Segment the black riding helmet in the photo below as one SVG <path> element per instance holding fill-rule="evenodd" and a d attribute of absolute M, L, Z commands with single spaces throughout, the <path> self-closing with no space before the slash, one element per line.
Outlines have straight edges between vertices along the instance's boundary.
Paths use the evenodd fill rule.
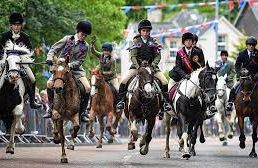
<path fill-rule="evenodd" d="M 22 24 L 24 20 L 21 14 L 17 12 L 13 12 L 9 17 L 9 23 L 12 24 L 17 23 Z"/>
<path fill-rule="evenodd" d="M 105 51 L 113 52 L 111 51 L 113 51 L 113 47 L 112 43 L 108 42 L 105 42 L 102 46 L 102 50 Z"/>
<path fill-rule="evenodd" d="M 139 34 L 140 32 L 140 30 L 144 28 L 146 28 L 152 30 L 152 26 L 150 21 L 145 19 L 146 20 L 142 20 L 139 22 L 138 29 Z"/>
<path fill-rule="evenodd" d="M 82 32 L 88 35 L 90 35 L 92 30 L 92 26 L 90 22 L 88 21 L 81 21 L 77 24 L 76 28 L 77 32 Z"/>
<path fill-rule="evenodd" d="M 248 45 L 255 45 L 253 46 L 257 45 L 257 39 L 254 37 L 253 36 L 249 37 L 246 41 L 246 45 L 250 44 Z"/>
<path fill-rule="evenodd" d="M 193 34 L 189 32 L 187 32 L 183 34 L 182 37 L 182 42 L 184 45 L 185 40 L 190 39 L 194 40 L 193 39 Z"/>

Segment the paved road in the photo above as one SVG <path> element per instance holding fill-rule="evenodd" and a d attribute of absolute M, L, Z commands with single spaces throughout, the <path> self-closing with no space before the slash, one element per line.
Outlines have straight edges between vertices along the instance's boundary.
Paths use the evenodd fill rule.
<path fill-rule="evenodd" d="M 73 168 L 86 167 L 97 167 L 101 168 L 108 167 L 126 167 L 130 168 L 139 167 L 158 168 L 158 167 L 195 168 L 195 167 L 202 168 L 253 168 L 258 167 L 258 158 L 253 159 L 248 157 L 248 155 L 251 149 L 251 137 L 247 137 L 247 149 L 241 150 L 238 146 L 238 137 L 235 137 L 233 140 L 229 141 L 229 145 L 225 147 L 215 138 L 207 138 L 205 144 L 197 144 L 196 148 L 197 150 L 197 156 L 192 157 L 188 160 L 182 160 L 179 152 L 178 151 L 178 146 L 175 140 L 171 140 L 171 146 L 172 150 L 170 159 L 163 158 L 165 139 L 155 139 L 151 142 L 149 154 L 145 156 L 140 156 L 138 145 L 136 150 L 132 151 L 127 151 L 127 144 L 117 145 L 106 145 L 101 149 L 96 149 L 95 146 L 79 146 L 73 151 L 69 151 L 67 150 L 69 162 L 68 164 L 60 164 L 60 153 L 61 151 L 59 147 L 17 147 L 13 156 L 5 155 L 5 149 L 0 147 L 0 168 L 27 168 L 40 167 L 44 168 L 65 167 Z"/>

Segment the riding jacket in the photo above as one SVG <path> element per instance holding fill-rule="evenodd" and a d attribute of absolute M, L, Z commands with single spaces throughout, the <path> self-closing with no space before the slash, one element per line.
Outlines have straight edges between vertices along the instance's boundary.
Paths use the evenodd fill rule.
<path fill-rule="evenodd" d="M 228 87 L 231 88 L 234 84 L 235 71 L 234 64 L 232 61 L 228 60 L 227 59 L 224 63 L 221 59 L 215 62 L 215 70 L 219 76 L 225 76 L 223 75 L 227 74 L 227 77 L 226 82 Z"/>

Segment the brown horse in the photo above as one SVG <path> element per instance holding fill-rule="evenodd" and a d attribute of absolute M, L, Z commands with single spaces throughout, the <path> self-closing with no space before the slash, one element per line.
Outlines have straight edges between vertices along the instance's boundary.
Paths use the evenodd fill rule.
<path fill-rule="evenodd" d="M 53 87 L 54 91 L 53 112 L 52 118 L 54 125 L 53 135 L 54 141 L 57 144 L 61 142 L 62 149 L 61 162 L 64 163 L 69 163 L 65 152 L 64 143 L 65 145 L 64 128 L 63 130 L 64 121 L 70 120 L 74 125 L 72 134 L 71 135 L 72 138 L 68 147 L 73 150 L 74 144 L 74 138 L 76 138 L 80 127 L 79 124 L 80 97 L 76 82 L 68 65 L 69 61 L 69 57 L 65 58 L 67 59 L 61 58 L 54 60 L 53 73 L 53 79 L 54 83 Z"/>
<path fill-rule="evenodd" d="M 156 89 L 155 85 L 156 81 L 155 82 L 153 72 L 153 68 L 148 65 L 143 65 L 138 69 L 138 73 L 137 75 L 128 86 L 128 90 L 129 94 L 127 99 L 125 103 L 125 108 L 124 112 L 129 122 L 129 132 L 130 130 L 129 137 L 128 150 L 132 150 L 135 149 L 135 142 L 138 138 L 138 131 L 136 125 L 138 121 L 147 121 L 147 124 L 145 132 L 142 136 L 140 143 L 140 154 L 145 155 L 149 152 L 149 144 L 152 138 L 152 131 L 155 124 L 155 120 L 161 106 L 161 94 L 160 89 Z M 131 88 L 132 84 L 134 87 Z M 133 81 L 137 81 L 136 83 Z"/>
<path fill-rule="evenodd" d="M 106 115 L 107 119 L 106 130 L 110 133 L 111 137 L 107 142 L 112 143 L 114 139 L 114 134 L 116 133 L 116 129 L 118 125 L 118 123 L 121 117 L 121 113 L 116 112 L 115 108 L 114 110 L 115 103 L 113 95 L 111 88 L 108 83 L 104 80 L 104 77 L 102 73 L 99 69 L 92 69 L 91 72 L 91 96 L 92 94 L 91 102 L 89 130 L 89 136 L 91 139 L 94 135 L 93 124 L 93 122 L 96 115 L 100 126 L 100 133 L 99 142 L 98 140 L 97 148 L 102 148 L 102 141 L 104 130 L 104 118 Z M 114 117 L 115 117 L 115 121 L 114 122 L 112 126 L 113 118 Z"/>
<path fill-rule="evenodd" d="M 242 75 L 243 73 L 247 74 L 247 70 L 245 69 L 241 70 L 240 85 L 240 89 L 236 96 L 235 104 L 237 117 L 238 117 L 238 123 L 240 130 L 240 138 L 239 136 L 240 143 L 239 145 L 241 149 L 245 148 L 245 138 L 246 140 L 244 133 L 244 119 L 245 117 L 249 117 L 250 121 L 252 122 L 253 128 L 252 141 L 253 139 L 253 146 L 249 156 L 253 158 L 258 156 L 257 155 L 255 151 L 255 144 L 257 141 L 257 134 L 258 114 L 258 110 L 257 106 L 258 102 L 258 95 L 257 82 L 252 80 L 251 76 L 247 75 Z"/>

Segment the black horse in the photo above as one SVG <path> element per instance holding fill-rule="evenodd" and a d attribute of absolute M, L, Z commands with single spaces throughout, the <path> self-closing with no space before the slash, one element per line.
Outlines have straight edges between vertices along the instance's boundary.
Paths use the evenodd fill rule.
<path fill-rule="evenodd" d="M 180 149 L 182 153 L 182 157 L 187 159 L 191 157 L 191 154 L 195 156 L 195 152 L 194 145 L 196 144 L 197 134 L 198 127 L 201 125 L 204 119 L 204 113 L 206 110 L 206 104 L 213 104 L 216 98 L 216 88 L 217 78 L 215 70 L 209 66 L 208 62 L 205 68 L 201 68 L 195 71 L 191 74 L 191 78 L 188 80 L 186 79 L 181 82 L 177 89 L 175 97 L 171 102 L 175 111 L 178 115 L 178 120 L 177 125 L 179 140 Z M 169 157 L 169 146 L 167 141 L 166 150 L 166 157 Z"/>
<path fill-rule="evenodd" d="M 140 154 L 145 155 L 148 153 L 149 148 L 149 144 L 152 138 L 151 134 L 155 123 L 156 115 L 158 114 L 161 104 L 161 93 L 157 91 L 154 86 L 156 82 L 154 82 L 155 79 L 153 73 L 153 68 L 147 65 L 139 67 L 136 79 L 132 80 L 131 84 L 135 86 L 133 90 L 131 90 L 131 94 L 129 90 L 129 94 L 125 103 L 126 104 L 124 112 L 126 116 L 129 121 L 129 131 L 130 129 L 129 137 L 128 150 L 135 149 L 135 142 L 138 138 L 138 131 L 136 125 L 138 121 L 147 121 L 147 124 L 145 132 L 141 139 L 140 144 Z M 130 85 L 128 89 L 130 90 Z M 136 81 L 135 83 L 132 81 Z"/>

